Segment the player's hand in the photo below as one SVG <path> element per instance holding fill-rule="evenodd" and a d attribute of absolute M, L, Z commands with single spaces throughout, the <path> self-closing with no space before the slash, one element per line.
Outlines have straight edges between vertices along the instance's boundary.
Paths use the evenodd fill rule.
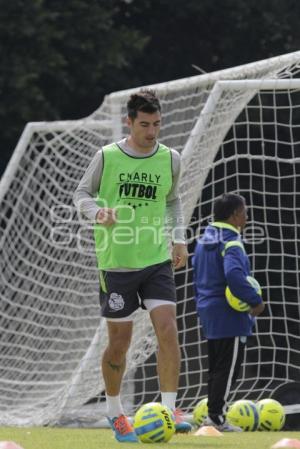
<path fill-rule="evenodd" d="M 175 243 L 173 246 L 172 253 L 172 258 L 173 266 L 176 270 L 177 269 L 184 267 L 186 264 L 188 256 L 188 253 L 186 244 L 179 243 Z"/>
<path fill-rule="evenodd" d="M 263 302 L 259 304 L 255 307 L 252 307 L 250 311 L 250 315 L 254 316 L 258 316 L 264 311 L 265 305 Z"/>
<path fill-rule="evenodd" d="M 111 208 L 103 207 L 97 212 L 96 217 L 96 223 L 104 225 L 109 226 L 117 222 L 116 210 Z"/>

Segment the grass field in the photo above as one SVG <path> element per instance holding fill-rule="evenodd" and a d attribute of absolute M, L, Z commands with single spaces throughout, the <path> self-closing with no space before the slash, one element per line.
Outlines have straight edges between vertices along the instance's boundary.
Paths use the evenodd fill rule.
<path fill-rule="evenodd" d="M 0 428 L 0 441 L 13 441 L 25 449 L 120 449 L 120 444 L 113 437 L 112 432 L 108 429 L 81 429 L 59 428 L 44 428 Z M 190 435 L 175 435 L 169 443 L 165 444 L 154 444 L 155 449 L 170 448 L 177 449 L 268 449 L 279 440 L 283 438 L 293 438 L 300 439 L 300 431 L 295 432 L 250 432 L 230 434 L 228 433 L 220 437 L 206 437 Z M 127 448 L 148 447 L 152 445 L 134 444 L 123 443 L 121 447 Z"/>

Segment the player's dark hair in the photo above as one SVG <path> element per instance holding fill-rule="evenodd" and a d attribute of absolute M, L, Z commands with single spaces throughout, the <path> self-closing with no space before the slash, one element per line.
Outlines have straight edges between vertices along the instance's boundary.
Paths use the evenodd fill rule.
<path fill-rule="evenodd" d="M 127 109 L 128 115 L 131 119 L 135 119 L 137 116 L 139 110 L 146 113 L 154 113 L 158 111 L 160 112 L 161 108 L 160 103 L 154 91 L 150 89 L 142 89 L 137 93 L 131 95 L 127 103 Z"/>
<path fill-rule="evenodd" d="M 221 197 L 217 198 L 214 204 L 214 221 L 223 221 L 228 219 L 235 212 L 246 206 L 245 205 L 245 198 L 237 194 L 232 193 L 228 193 L 221 196 Z"/>

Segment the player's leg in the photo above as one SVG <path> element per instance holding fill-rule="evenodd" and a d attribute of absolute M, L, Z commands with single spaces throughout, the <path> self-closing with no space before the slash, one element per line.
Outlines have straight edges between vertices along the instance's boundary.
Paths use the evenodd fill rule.
<path fill-rule="evenodd" d="M 157 360 L 157 367 L 160 383 L 161 392 L 177 392 L 180 367 L 180 352 L 178 340 L 178 334 L 176 318 L 176 308 L 175 304 L 169 304 L 156 307 L 150 311 L 150 315 L 157 338 L 158 343 Z"/>
<path fill-rule="evenodd" d="M 222 431 L 240 431 L 241 429 L 227 424 L 225 417 L 226 413 L 227 399 L 232 385 L 238 374 L 243 358 L 245 343 L 240 337 L 208 340 L 208 356 L 209 366 L 208 389 L 208 414 L 209 418 L 203 424 L 213 424 Z"/>
<path fill-rule="evenodd" d="M 125 371 L 126 363 L 126 355 L 130 345 L 133 325 L 132 321 L 116 321 L 116 322 L 107 320 L 108 336 L 108 344 L 104 352 L 102 360 L 102 371 L 106 389 L 106 395 L 113 396 L 119 395 L 123 376 Z"/>
<path fill-rule="evenodd" d="M 191 424 L 185 421 L 183 414 L 180 410 L 176 408 L 176 401 L 180 369 L 180 350 L 179 346 L 175 304 L 154 305 L 163 301 L 152 301 L 144 301 L 149 306 L 150 302 L 153 307 L 150 312 L 150 315 L 157 338 L 158 343 L 157 360 L 157 369 L 160 383 L 161 395 L 161 399 L 163 404 L 168 406 L 173 411 L 175 419 L 175 427 L 177 433 L 183 433 L 190 432 L 192 428 Z"/>
<path fill-rule="evenodd" d="M 176 291 L 172 269 L 170 263 L 163 263 L 149 268 L 145 270 L 145 279 L 139 291 L 144 304 L 149 311 L 152 322 L 157 338 L 158 343 L 157 360 L 157 368 L 160 384 L 162 403 L 166 405 L 174 411 L 176 420 L 176 432 L 186 432 L 191 430 L 191 425 L 183 420 L 181 415 L 175 406 L 178 386 L 180 367 L 180 353 L 176 315 Z"/>
<path fill-rule="evenodd" d="M 108 333 L 108 344 L 104 352 L 102 360 L 102 372 L 106 389 L 107 417 L 109 422 L 115 434 L 115 438 L 120 442 L 136 442 L 138 441 L 133 428 L 124 413 L 120 398 L 120 392 L 121 384 L 125 370 L 126 364 L 126 357 L 127 351 L 130 345 L 133 324 L 132 321 L 123 321 L 117 322 L 107 321 Z"/>
<path fill-rule="evenodd" d="M 121 385 L 126 366 L 126 355 L 130 345 L 132 335 L 133 323 L 132 313 L 138 308 L 138 302 L 134 282 L 134 274 L 107 272 L 102 275 L 100 293 L 100 302 L 103 316 L 107 319 L 108 339 L 108 343 L 103 355 L 102 362 L 102 372 L 106 391 L 107 413 L 107 417 L 116 437 L 119 442 L 138 442 L 133 428 L 124 413 L 120 398 L 120 393 Z"/>

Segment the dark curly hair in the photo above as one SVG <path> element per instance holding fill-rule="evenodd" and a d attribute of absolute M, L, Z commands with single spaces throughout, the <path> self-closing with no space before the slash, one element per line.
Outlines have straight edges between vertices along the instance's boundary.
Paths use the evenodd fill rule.
<path fill-rule="evenodd" d="M 143 89 L 136 93 L 131 95 L 127 103 L 127 109 L 128 115 L 131 119 L 135 119 L 137 117 L 138 111 L 149 113 L 161 112 L 161 108 L 160 103 L 154 91 L 150 89 Z"/>
<path fill-rule="evenodd" d="M 214 221 L 220 221 L 227 220 L 233 213 L 242 208 L 245 207 L 245 201 L 244 197 L 237 194 L 231 193 L 224 193 L 221 197 L 217 198 L 214 204 Z"/>

